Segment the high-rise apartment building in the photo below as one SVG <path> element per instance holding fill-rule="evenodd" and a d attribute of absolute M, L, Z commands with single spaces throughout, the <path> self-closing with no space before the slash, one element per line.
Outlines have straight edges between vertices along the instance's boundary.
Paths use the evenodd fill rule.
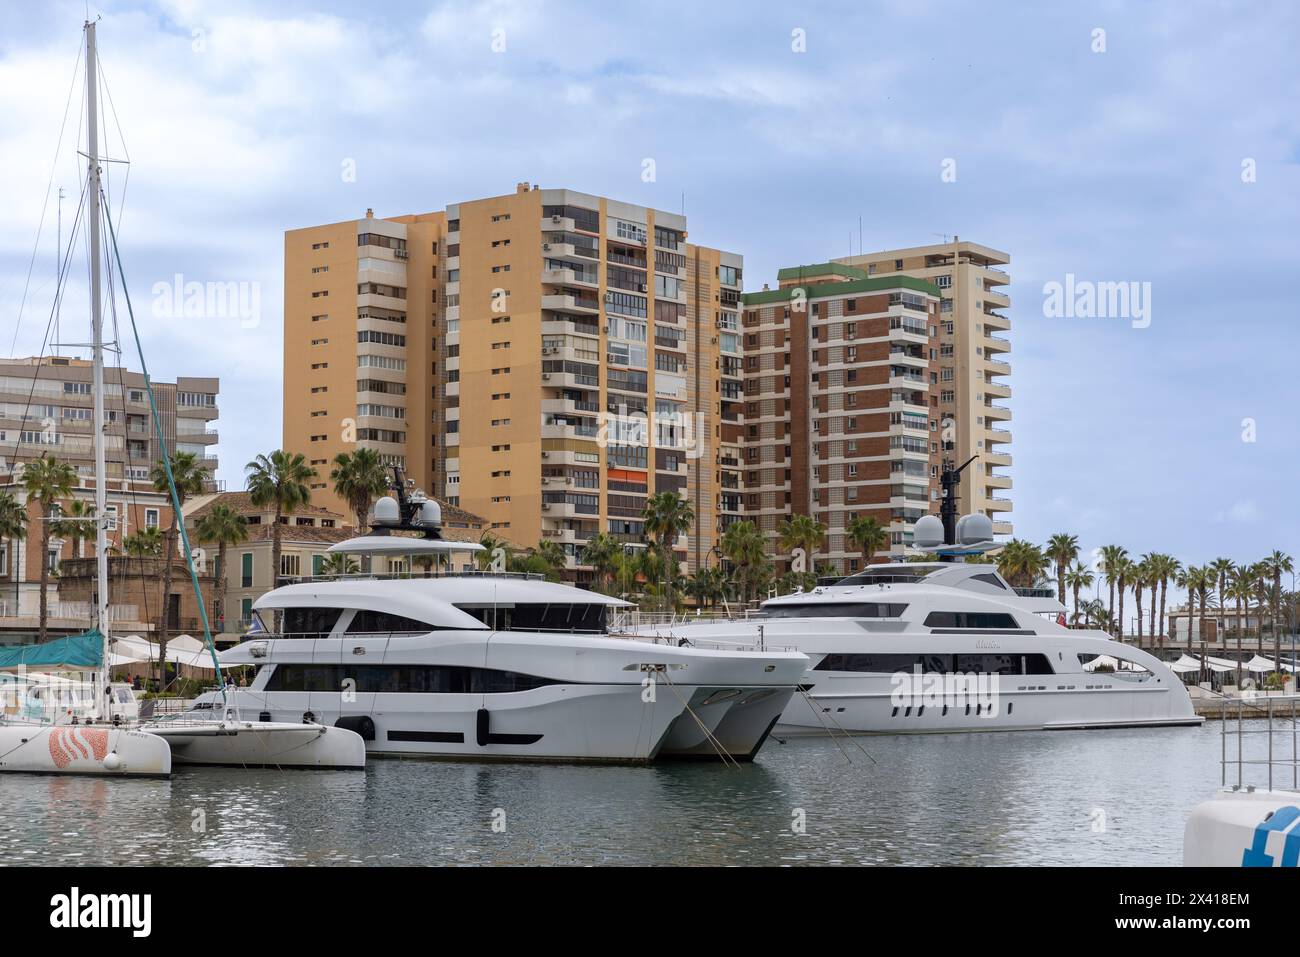
<path fill-rule="evenodd" d="M 963 473 L 961 511 L 982 512 L 994 519 L 994 533 L 1011 536 L 1009 489 L 1013 483 L 1005 470 L 1013 463 L 1009 450 L 1012 435 L 1007 426 L 1012 414 L 1004 401 L 1012 395 L 1007 380 L 1012 368 L 1008 362 L 1010 321 L 1005 312 L 1011 301 L 1003 289 L 1011 279 L 1001 267 L 1010 263 L 1005 252 L 956 238 L 950 243 L 890 250 L 845 258 L 837 262 L 862 269 L 870 277 L 906 274 L 938 284 L 942 292 L 939 345 L 939 410 L 955 446 L 951 454 L 958 464 L 978 454 L 976 461 Z"/>
<path fill-rule="evenodd" d="M 22 480 L 22 465 L 45 455 L 74 466 L 79 479 L 70 498 L 93 505 L 94 473 L 92 366 L 88 360 L 62 356 L 0 360 L 0 487 L 26 508 L 28 534 L 22 539 L 0 539 L 0 618 L 13 612 L 24 586 L 39 579 L 41 562 L 56 570 L 61 560 L 93 554 L 94 530 L 89 524 L 79 541 L 61 530 L 52 536 L 49 552 L 42 557 L 39 545 L 41 517 L 37 500 L 29 501 Z M 104 369 L 108 534 L 113 549 L 121 549 L 126 537 L 146 527 L 169 527 L 172 512 L 168 495 L 153 491 L 150 472 L 161 457 L 143 374 L 116 367 Z M 215 473 L 217 433 L 210 425 L 218 416 L 219 379 L 209 377 L 178 377 L 175 383 L 152 381 L 165 440 L 170 450 L 192 452 L 204 468 Z"/>
<path fill-rule="evenodd" d="M 642 541 L 642 512 L 648 495 L 671 489 L 686 495 L 696 514 L 695 529 L 679 541 L 679 556 L 691 569 L 708 562 L 721 528 L 741 514 L 742 367 L 740 334 L 741 256 L 687 243 L 684 216 L 563 189 L 543 189 L 521 182 L 513 194 L 462 202 L 429 214 L 364 219 L 289 231 L 285 239 L 284 447 L 304 453 L 318 470 L 316 496 L 332 502 L 327 476 L 335 454 L 371 446 L 432 495 L 485 517 L 493 534 L 525 547 L 548 539 L 562 545 L 578 578 L 583 544 L 600 531 L 634 544 Z"/>
<path fill-rule="evenodd" d="M 938 475 L 943 453 L 939 416 L 940 289 L 930 282 L 903 275 L 876 278 L 848 265 L 830 263 L 780 270 L 778 288 L 744 295 L 744 516 L 756 522 L 779 560 L 778 529 L 786 517 L 806 514 L 827 526 L 826 542 L 817 557 L 850 571 L 861 567 L 862 553 L 845 531 L 855 516 L 872 516 L 890 531 L 890 545 L 879 553 L 903 554 L 915 520 L 937 508 Z"/>

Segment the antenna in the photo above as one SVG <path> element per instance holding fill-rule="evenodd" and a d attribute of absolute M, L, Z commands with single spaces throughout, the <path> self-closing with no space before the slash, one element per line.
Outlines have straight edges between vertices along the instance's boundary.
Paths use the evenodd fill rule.
<path fill-rule="evenodd" d="M 61 213 L 63 200 L 66 194 L 65 189 L 60 186 L 58 190 L 58 204 L 56 250 L 56 282 L 54 308 L 54 334 L 52 347 L 54 356 L 60 355 L 60 313 L 59 302 L 61 295 L 62 281 Z"/>
<path fill-rule="evenodd" d="M 954 468 L 952 460 L 944 459 L 941 477 L 943 496 L 940 508 L 940 517 L 942 522 L 944 535 L 944 544 L 957 546 L 957 492 L 960 482 L 961 473 L 978 457 L 978 452 L 959 467 Z M 946 556 L 944 560 L 953 560 L 951 556 Z"/>

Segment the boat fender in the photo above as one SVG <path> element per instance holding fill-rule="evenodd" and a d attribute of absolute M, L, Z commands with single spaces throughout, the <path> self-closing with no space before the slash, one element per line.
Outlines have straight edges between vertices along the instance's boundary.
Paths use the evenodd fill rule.
<path fill-rule="evenodd" d="M 316 719 L 314 712 L 308 710 L 303 713 L 302 719 L 302 723 L 307 724 L 315 723 Z"/>
<path fill-rule="evenodd" d="M 376 727 L 371 717 L 367 715 L 344 716 L 336 720 L 335 726 L 355 732 L 365 741 L 376 741 Z"/>
<path fill-rule="evenodd" d="M 490 722 L 488 709 L 481 708 L 477 710 L 476 721 L 476 738 L 478 746 L 486 746 L 489 742 L 489 726 Z"/>
<path fill-rule="evenodd" d="M 268 711 L 263 711 L 259 713 L 259 722 L 269 723 L 272 719 L 271 713 Z"/>

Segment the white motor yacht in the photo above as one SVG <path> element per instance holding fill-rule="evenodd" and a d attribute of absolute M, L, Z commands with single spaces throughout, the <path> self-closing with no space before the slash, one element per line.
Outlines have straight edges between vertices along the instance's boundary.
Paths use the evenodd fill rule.
<path fill-rule="evenodd" d="M 812 662 L 803 680 L 806 696 L 794 696 L 778 724 L 778 733 L 903 733 L 1121 727 L 1200 724 L 1183 682 L 1157 657 L 1098 632 L 1065 627 L 1064 607 L 1054 598 L 1021 596 L 1004 580 L 993 564 L 941 563 L 882 563 L 830 584 L 763 602 L 759 615 L 739 620 L 705 620 L 684 624 L 641 626 L 640 635 L 689 641 L 692 647 L 758 647 L 794 650 L 808 655 Z"/>
<path fill-rule="evenodd" d="M 246 720 L 311 722 L 354 731 L 364 739 L 369 755 L 504 759 L 643 761 L 668 758 L 752 760 L 783 712 L 809 664 L 801 652 L 693 648 L 607 635 L 608 612 L 627 602 L 535 576 L 468 572 L 424 577 L 348 577 L 286 585 L 263 595 L 254 605 L 260 631 L 220 655 L 223 666 L 253 665 L 259 668 L 250 687 L 230 690 L 230 706 Z M 400 504 L 386 496 L 376 504 L 376 533 L 336 545 L 333 550 L 352 554 L 417 555 L 479 550 L 480 545 L 444 541 L 437 535 L 441 510 L 416 492 L 408 503 L 399 477 Z M 395 528 L 425 531 L 423 539 L 383 534 Z M 196 700 L 195 711 L 221 706 L 215 694 Z M 279 631 L 265 627 L 278 618 Z"/>

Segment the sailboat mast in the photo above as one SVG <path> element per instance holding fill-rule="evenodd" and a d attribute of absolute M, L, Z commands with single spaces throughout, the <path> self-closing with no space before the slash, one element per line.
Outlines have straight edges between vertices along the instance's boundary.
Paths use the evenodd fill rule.
<path fill-rule="evenodd" d="M 109 639 L 107 530 L 105 436 L 105 403 L 103 325 L 101 288 L 100 214 L 101 172 L 98 157 L 96 23 L 87 21 L 86 26 L 87 114 L 89 178 L 88 226 L 92 331 L 93 387 L 93 430 L 95 465 L 95 516 L 97 571 L 96 610 L 97 627 L 101 635 L 104 684 L 106 688 L 109 671 Z M 104 694 L 102 690 L 96 695 L 96 714 L 103 714 Z"/>

